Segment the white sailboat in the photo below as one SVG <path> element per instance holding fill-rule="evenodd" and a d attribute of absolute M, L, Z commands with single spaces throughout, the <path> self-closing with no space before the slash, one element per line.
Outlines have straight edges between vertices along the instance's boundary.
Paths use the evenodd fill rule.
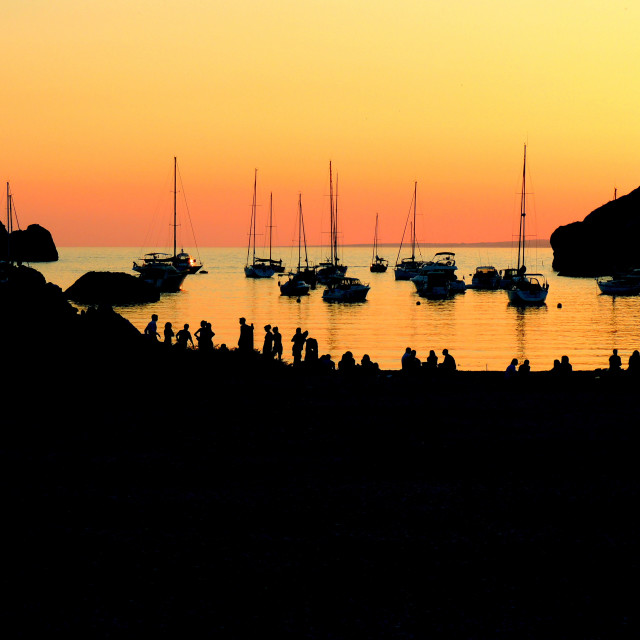
<path fill-rule="evenodd" d="M 509 302 L 518 305 L 540 305 L 545 303 L 548 294 L 549 286 L 545 274 L 537 273 L 526 274 L 525 260 L 526 225 L 526 143 L 524 149 L 523 175 L 522 182 L 520 223 L 519 228 L 518 253 L 516 275 L 507 291 Z"/>
<path fill-rule="evenodd" d="M 269 278 L 273 276 L 275 271 L 271 264 L 269 259 L 261 258 L 257 258 L 255 249 L 256 227 L 256 212 L 257 206 L 256 201 L 257 179 L 257 169 L 255 169 L 254 178 L 253 199 L 252 204 L 248 246 L 246 263 L 244 269 L 246 277 L 251 278 Z"/>

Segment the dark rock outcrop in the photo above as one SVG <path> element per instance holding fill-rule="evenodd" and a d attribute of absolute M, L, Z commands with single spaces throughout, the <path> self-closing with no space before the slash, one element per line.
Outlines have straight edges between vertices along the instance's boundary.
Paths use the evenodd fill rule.
<path fill-rule="evenodd" d="M 26 230 L 16 230 L 11 233 L 10 244 L 11 259 L 16 262 L 48 262 L 57 261 L 59 257 L 56 247 L 51 234 L 48 230 L 37 224 L 33 224 L 28 226 Z M 6 259 L 8 243 L 7 240 L 7 231 L 5 225 L 0 222 L 0 259 Z"/>
<path fill-rule="evenodd" d="M 137 304 L 158 301 L 160 296 L 158 290 L 148 283 L 132 275 L 119 272 L 96 272 L 92 271 L 83 275 L 65 291 L 66 298 L 80 304 L 103 304 L 114 305 Z"/>
<path fill-rule="evenodd" d="M 550 242 L 554 252 L 553 269 L 565 276 L 593 277 L 611 274 L 640 266 L 640 187 L 628 194 L 609 202 L 593 211 L 581 221 L 558 227 L 551 236 Z"/>

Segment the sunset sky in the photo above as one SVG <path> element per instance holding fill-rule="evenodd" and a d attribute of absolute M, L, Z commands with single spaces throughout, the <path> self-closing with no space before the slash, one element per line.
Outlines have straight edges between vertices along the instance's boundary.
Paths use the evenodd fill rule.
<path fill-rule="evenodd" d="M 640 4 L 624 0 L 279 0 L 270 2 L 254 0 L 0 0 L 3 27 L 0 168 L 3 181 L 10 181 L 21 226 L 37 222 L 49 229 L 58 245 L 105 245 L 142 246 L 159 209 L 170 211 L 173 156 L 177 156 L 188 207 L 199 246 L 246 245 L 255 167 L 258 171 L 259 227 L 267 222 L 269 192 L 273 192 L 277 243 L 293 242 L 297 199 L 301 192 L 309 243 L 321 244 L 328 229 L 328 161 L 338 176 L 341 242 L 371 243 L 377 212 L 382 242 L 398 242 L 410 207 L 414 181 L 418 183 L 418 239 L 423 242 L 479 242 L 510 240 L 517 227 L 523 146 L 528 145 L 530 231 L 545 239 L 559 225 L 581 219 L 599 205 L 640 186 L 640 81 Z"/>

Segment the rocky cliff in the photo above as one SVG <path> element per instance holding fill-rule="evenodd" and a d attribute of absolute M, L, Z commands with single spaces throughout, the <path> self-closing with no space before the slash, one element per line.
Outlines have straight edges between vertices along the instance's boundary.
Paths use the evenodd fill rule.
<path fill-rule="evenodd" d="M 594 210 L 581 221 L 562 226 L 556 229 L 551 236 L 550 241 L 554 254 L 553 267 L 560 275 L 590 277 L 608 275 L 634 267 L 640 267 L 640 187 L 630 193 L 607 203 Z"/>
<path fill-rule="evenodd" d="M 29 225 L 26 230 L 16 230 L 11 233 L 10 242 L 8 244 L 7 232 L 6 227 L 0 221 L 0 259 L 6 259 L 7 255 L 7 247 L 10 245 L 11 259 L 17 262 L 49 262 L 58 260 L 58 252 L 50 232 L 46 229 L 37 224 Z"/>

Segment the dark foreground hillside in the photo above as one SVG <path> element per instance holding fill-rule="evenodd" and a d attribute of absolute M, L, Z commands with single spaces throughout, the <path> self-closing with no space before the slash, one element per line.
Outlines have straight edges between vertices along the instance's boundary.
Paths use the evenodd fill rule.
<path fill-rule="evenodd" d="M 57 375 L 34 374 L 33 354 L 2 375 L 4 413 L 0 454 L 4 503 L 5 564 L 1 573 L 7 595 L 1 602 L 3 624 L 25 636 L 59 633 L 96 637 L 179 635 L 183 637 L 400 638 L 450 637 L 469 638 L 610 638 L 625 634 L 635 608 L 633 578 L 637 571 L 637 383 L 577 374 L 566 382 L 535 376 L 529 386 L 506 386 L 501 374 L 459 373 L 444 379 L 406 378 L 397 373 L 375 379 L 305 376 L 286 368 L 268 370 L 201 361 L 196 353 L 161 359 L 150 353 L 125 359 L 94 352 L 91 343 L 65 363 L 59 357 L 47 367 Z"/>

